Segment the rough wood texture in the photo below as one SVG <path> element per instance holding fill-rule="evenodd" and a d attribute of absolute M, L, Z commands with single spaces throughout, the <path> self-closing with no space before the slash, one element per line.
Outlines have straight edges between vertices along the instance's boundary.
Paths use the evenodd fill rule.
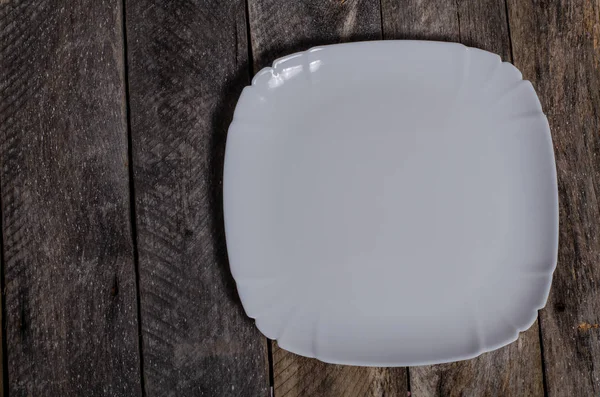
<path fill-rule="evenodd" d="M 399 396 L 403 397 L 407 395 L 406 372 L 405 368 L 370 368 L 327 364 L 314 359 L 305 358 L 286 351 L 278 347 L 276 342 L 273 342 L 273 355 L 275 386 L 274 391 L 275 397 L 296 397 L 300 396 L 323 397 L 339 396 L 350 397 Z"/>
<path fill-rule="evenodd" d="M 548 397 L 600 395 L 600 330 L 597 325 L 600 321 L 600 273 L 599 204 L 597 195 L 600 178 L 600 3 L 596 1 L 509 1 L 509 10 L 515 63 L 535 86 L 549 120 L 554 142 L 558 176 L 560 208 L 560 236 L 559 259 L 548 304 L 540 316 L 542 331 Z"/>
<path fill-rule="evenodd" d="M 458 8 L 458 14 L 460 42 L 468 46 L 474 47 L 490 51 L 499 54 L 504 61 L 512 61 L 509 29 L 506 12 L 506 5 L 504 0 L 457 0 Z"/>
<path fill-rule="evenodd" d="M 121 2 L 9 1 L 0 3 L 0 143 L 1 189 L 5 266 L 9 392 L 11 396 L 66 395 L 94 396 L 99 395 L 126 396 L 141 395 L 136 306 L 136 291 L 130 220 Z"/>
<path fill-rule="evenodd" d="M 382 19 L 385 39 L 408 39 L 453 41 L 497 53 L 505 60 L 510 61 L 510 41 L 505 10 L 505 4 L 503 0 L 489 0 L 483 1 L 473 0 L 449 1 L 441 2 L 433 0 L 382 0 Z"/>
<path fill-rule="evenodd" d="M 476 359 L 450 364 L 409 368 L 411 391 L 416 396 L 458 396 L 462 395 L 485 396 L 544 396 L 543 379 L 538 327 L 537 321 L 529 330 L 521 334 L 518 341 L 497 351 L 484 354 Z M 459 41 L 467 45 L 498 53 L 505 60 L 512 59 L 504 1 L 500 0 L 443 2 L 411 0 L 405 1 L 382 0 L 382 14 L 385 38 L 411 38 Z"/>
<path fill-rule="evenodd" d="M 349 0 L 345 1 L 326 1 L 318 0 L 303 2 L 289 2 L 283 7 L 280 2 L 269 0 L 249 0 L 250 30 L 255 73 L 261 68 L 269 65 L 278 57 L 319 45 L 350 41 L 376 39 L 381 39 L 380 9 L 378 2 Z M 388 369 L 351 367 L 326 364 L 313 359 L 304 358 L 280 349 L 274 344 L 274 391 L 276 397 L 315 396 L 365 396 L 404 395 L 407 389 L 406 382 L 406 372 L 404 368 Z"/>
<path fill-rule="evenodd" d="M 485 353 L 474 359 L 454 363 L 419 367 L 411 367 L 409 371 L 412 394 L 417 397 L 422 397 L 436 396 L 440 397 L 455 396 L 544 396 L 541 358 L 539 344 L 538 326 L 536 322 L 529 330 L 521 334 L 518 340 L 510 345 L 489 353 Z"/>
<path fill-rule="evenodd" d="M 275 0 L 248 0 L 249 12 L 250 33 L 254 63 L 254 72 L 258 72 L 262 68 L 269 65 L 277 58 L 318 45 L 340 43 L 338 42 L 381 39 L 381 23 L 379 2 L 369 0 L 324 0 L 290 1 L 284 4 Z"/>
<path fill-rule="evenodd" d="M 242 88 L 249 83 L 244 1 L 211 1 L 127 0 L 127 17 L 131 122 L 138 237 L 145 385 L 148 396 L 204 395 L 209 396 L 267 396 L 269 390 L 266 340 L 242 310 L 227 263 L 222 217 L 221 180 L 226 131 Z"/>
<path fill-rule="evenodd" d="M 381 0 L 381 13 L 384 39 L 405 39 L 451 41 L 460 42 L 459 23 L 457 16 L 457 3 L 453 1 L 425 0 Z"/>

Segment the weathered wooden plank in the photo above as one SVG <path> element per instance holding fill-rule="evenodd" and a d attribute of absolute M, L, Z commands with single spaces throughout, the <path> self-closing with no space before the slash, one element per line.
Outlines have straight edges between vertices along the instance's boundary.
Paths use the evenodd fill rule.
<path fill-rule="evenodd" d="M 325 397 L 336 396 L 352 397 L 375 396 L 405 396 L 407 392 L 406 375 L 406 368 L 370 368 L 327 364 L 317 360 L 299 356 L 279 348 L 276 342 L 273 342 L 274 379 L 275 381 L 274 396 L 279 397 L 312 396 L 321 396 Z"/>
<path fill-rule="evenodd" d="M 509 29 L 506 12 L 506 5 L 504 0 L 461 0 L 457 2 L 458 6 L 458 13 L 460 42 L 466 45 L 490 51 L 499 54 L 504 61 L 512 61 Z"/>
<path fill-rule="evenodd" d="M 384 39 L 403 39 L 453 41 L 460 42 L 457 3 L 453 1 L 421 0 L 381 0 L 381 13 Z"/>
<path fill-rule="evenodd" d="M 381 39 L 380 7 L 378 2 L 364 1 L 325 1 L 317 0 L 302 2 L 288 2 L 283 8 L 280 2 L 269 0 L 250 0 L 249 5 L 249 18 L 252 48 L 254 60 L 254 72 L 265 66 L 269 65 L 277 58 L 298 51 L 305 50 L 316 45 L 331 44 L 346 41 Z M 313 396 L 362 396 L 405 395 L 407 389 L 406 382 L 406 372 L 404 368 L 365 368 L 326 364 L 314 359 L 304 358 L 281 349 L 274 343 L 273 353 L 274 379 L 274 391 L 276 397 Z"/>
<path fill-rule="evenodd" d="M 9 392 L 10 396 L 53 395 L 89 396 L 102 395 L 125 396 L 141 395 L 135 272 L 130 217 L 121 2 L 10 1 L 0 3 L 0 170 L 5 266 L 5 291 Z"/>
<path fill-rule="evenodd" d="M 502 396 L 515 395 L 542 396 L 544 392 L 538 326 L 536 322 L 529 330 L 521 334 L 517 342 L 496 351 L 484 354 L 474 359 L 450 364 L 409 368 L 411 391 L 416 396 L 430 396 L 487 395 Z M 382 0 L 382 14 L 385 39 L 406 38 L 459 41 L 467 45 L 487 50 L 499 54 L 505 60 L 511 60 L 511 50 L 504 1 L 500 0 L 444 2 L 410 0 L 404 1 Z"/>
<path fill-rule="evenodd" d="M 596 1 L 509 1 L 509 13 L 515 63 L 523 72 L 524 77 L 532 81 L 538 92 L 550 124 L 554 142 L 558 176 L 560 209 L 560 237 L 559 258 L 548 303 L 540 316 L 542 332 L 548 396 L 591 396 L 600 394 L 600 329 L 596 327 L 600 320 L 600 274 L 599 203 L 597 194 L 600 186 L 600 4 Z"/>
<path fill-rule="evenodd" d="M 192 395 L 225 396 L 231 395 L 250 396 L 269 395 L 267 341 L 243 312 L 228 268 L 222 220 L 221 179 L 226 131 L 241 89 L 249 82 L 244 1 L 239 0 L 174 2 L 166 0 L 128 0 L 127 5 L 127 21 L 131 118 L 139 257 L 145 386 L 148 396 L 173 396 Z"/>
<path fill-rule="evenodd" d="M 529 330 L 521 334 L 518 340 L 512 344 L 495 351 L 484 354 L 474 359 L 462 361 L 454 363 L 410 368 L 409 372 L 412 392 L 414 396 L 526 396 L 544 396 L 539 340 L 537 321 Z"/>
<path fill-rule="evenodd" d="M 339 42 L 381 39 L 381 24 L 379 2 L 367 0 L 315 0 L 286 2 L 284 7 L 281 2 L 273 0 L 249 0 L 249 18 L 252 53 L 254 61 L 254 72 L 258 72 L 262 68 L 269 65 L 277 58 L 318 45 L 339 43 Z"/>
<path fill-rule="evenodd" d="M 382 0 L 382 18 L 385 39 L 410 39 L 452 41 L 498 53 L 505 60 L 510 60 L 510 41 L 506 17 L 504 0 L 488 0 L 484 1 L 470 0 L 465 0 L 454 2 L 442 2 L 431 0 Z"/>

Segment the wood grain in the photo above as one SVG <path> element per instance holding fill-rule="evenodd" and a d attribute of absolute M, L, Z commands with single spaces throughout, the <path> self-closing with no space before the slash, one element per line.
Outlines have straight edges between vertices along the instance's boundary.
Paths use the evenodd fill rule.
<path fill-rule="evenodd" d="M 549 120 L 554 142 L 559 187 L 560 235 L 559 258 L 548 303 L 540 317 L 543 341 L 548 396 L 591 396 L 600 394 L 600 329 L 596 327 L 600 320 L 600 274 L 599 203 L 597 194 L 600 184 L 600 2 L 593 1 L 509 1 L 509 8 L 515 63 L 535 86 Z"/>
<path fill-rule="evenodd" d="M 4 249 L 5 294 L 9 392 L 11 396 L 65 395 L 74 396 L 141 396 L 135 278 L 130 215 L 121 2 L 0 1 L 0 170 Z"/>
<path fill-rule="evenodd" d="M 457 3 L 453 1 L 423 0 L 381 0 L 381 12 L 384 39 L 404 39 L 450 41 L 460 41 L 460 35 Z"/>
<path fill-rule="evenodd" d="M 457 1 L 460 37 L 460 42 L 468 46 L 479 48 L 499 54 L 504 61 L 512 62 L 511 47 L 508 22 L 506 12 L 506 5 L 504 0 L 461 0 Z"/>
<path fill-rule="evenodd" d="M 326 364 L 314 359 L 302 357 L 286 351 L 278 347 L 276 342 L 273 342 L 273 356 L 275 385 L 274 392 L 275 397 L 289 397 L 306 396 L 323 397 L 338 396 L 351 397 L 384 396 L 407 396 L 406 374 L 405 368 L 372 368 Z"/>
<path fill-rule="evenodd" d="M 511 61 L 510 42 L 504 0 L 488 0 L 484 1 L 470 0 L 464 0 L 453 2 L 442 2 L 431 0 L 382 0 L 382 18 L 385 39 L 409 39 L 451 41 L 460 42 L 466 45 L 487 50 L 498 54 L 505 60 Z"/>
<path fill-rule="evenodd" d="M 269 0 L 249 0 L 249 18 L 252 49 L 254 60 L 254 72 L 265 66 L 270 65 L 276 58 L 318 45 L 360 40 L 381 39 L 380 9 L 378 2 L 350 0 L 344 1 L 329 1 L 315 0 L 303 2 L 288 2 L 283 8 L 280 2 Z M 374 396 L 395 395 L 404 396 L 407 391 L 405 368 L 367 368 L 325 364 L 317 360 L 302 357 L 280 349 L 275 342 L 273 352 L 274 392 L 276 397 L 315 396 Z"/>
<path fill-rule="evenodd" d="M 517 341 L 496 351 L 486 353 L 476 358 L 455 363 L 409 368 L 412 395 L 416 397 L 435 396 L 500 396 L 544 396 L 542 373 L 542 367 L 539 342 L 538 326 L 536 322 L 530 329 L 520 335 Z"/>
<path fill-rule="evenodd" d="M 269 374 L 266 341 L 243 311 L 228 267 L 223 228 L 221 182 L 226 131 L 242 88 L 249 83 L 244 1 L 210 1 L 128 0 L 127 19 L 130 100 L 139 257 L 145 388 L 148 396 L 172 396 L 195 395 L 218 396 L 266 396 L 269 392 Z"/>
<path fill-rule="evenodd" d="M 417 367 L 409 369 L 411 391 L 414 396 L 459 396 L 463 395 L 484 396 L 544 396 L 542 365 L 537 321 L 530 329 L 521 334 L 518 341 L 496 351 L 484 354 L 474 359 L 450 364 Z M 511 49 L 504 1 L 499 0 L 443 2 L 411 0 L 404 1 L 382 0 L 382 14 L 385 38 L 408 38 L 459 41 L 467 45 L 487 50 L 499 54 L 504 60 L 511 61 Z"/>
<path fill-rule="evenodd" d="M 286 2 L 284 7 L 280 1 L 270 0 L 248 0 L 250 32 L 255 73 L 262 68 L 269 65 L 277 58 L 318 45 L 331 44 L 342 42 L 381 39 L 381 23 L 379 2 L 367 0 L 315 0 Z"/>

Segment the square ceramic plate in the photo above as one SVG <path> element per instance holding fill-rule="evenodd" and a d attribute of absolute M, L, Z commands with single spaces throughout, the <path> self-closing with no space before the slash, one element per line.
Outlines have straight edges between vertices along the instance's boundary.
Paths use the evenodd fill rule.
<path fill-rule="evenodd" d="M 224 175 L 224 204 L 227 245 L 231 268 L 246 313 L 255 320 L 261 332 L 289 351 L 333 363 L 386 366 L 430 364 L 470 358 L 512 342 L 536 320 L 537 310 L 545 305 L 557 258 L 558 216 L 556 173 L 549 125 L 532 86 L 515 67 L 491 53 L 452 43 L 408 41 L 386 41 L 325 46 L 288 56 L 259 72 L 240 97 L 228 135 Z"/>

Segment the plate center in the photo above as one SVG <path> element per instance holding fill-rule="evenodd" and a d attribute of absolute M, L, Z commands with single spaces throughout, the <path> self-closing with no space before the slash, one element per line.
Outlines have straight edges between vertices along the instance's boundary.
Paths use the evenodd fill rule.
<path fill-rule="evenodd" d="M 284 205 L 283 212 L 284 230 L 292 230 L 298 238 L 285 248 L 298 262 L 298 266 L 315 266 L 314 270 L 335 275 L 340 272 L 348 272 L 365 281 L 362 285 L 370 285 L 369 280 L 386 284 L 388 279 L 396 274 L 411 274 L 411 279 L 396 280 L 396 285 L 410 295 L 424 284 L 438 283 L 437 288 L 451 290 L 459 283 L 464 284 L 464 278 L 477 276 L 477 250 L 473 248 L 483 219 L 476 209 L 481 195 L 473 187 L 480 172 L 463 148 L 458 159 L 451 137 L 457 132 L 442 119 L 424 121 L 407 112 L 391 112 L 383 106 L 381 112 L 362 113 L 359 107 L 333 118 L 331 113 L 316 123 L 312 122 L 313 129 L 300 128 L 290 136 L 286 159 L 286 179 L 283 185 Z M 463 232 L 457 233 L 458 225 Z"/>

